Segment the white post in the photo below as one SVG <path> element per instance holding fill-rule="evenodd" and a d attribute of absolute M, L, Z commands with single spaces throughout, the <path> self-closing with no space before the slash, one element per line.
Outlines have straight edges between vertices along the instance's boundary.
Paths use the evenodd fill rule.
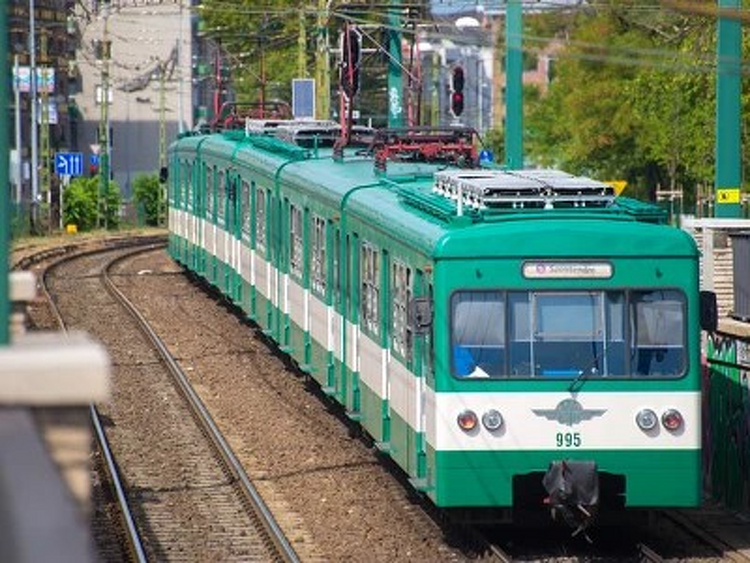
<path fill-rule="evenodd" d="M 31 194 L 32 217 L 36 217 L 36 209 L 38 194 L 38 141 L 37 91 L 36 68 L 36 56 L 35 52 L 36 48 L 35 31 L 35 4 L 34 0 L 29 0 L 29 24 L 30 28 L 29 41 L 30 69 L 30 93 L 31 115 Z"/>
<path fill-rule="evenodd" d="M 14 55 L 14 91 L 15 113 L 15 145 L 17 156 L 17 163 L 15 190 L 15 203 L 20 206 L 22 195 L 23 173 L 21 117 L 20 98 L 20 73 L 18 55 Z"/>

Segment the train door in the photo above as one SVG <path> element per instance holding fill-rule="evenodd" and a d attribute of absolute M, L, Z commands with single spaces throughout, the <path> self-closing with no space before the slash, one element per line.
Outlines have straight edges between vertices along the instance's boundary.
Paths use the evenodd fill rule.
<path fill-rule="evenodd" d="M 389 332 L 387 344 L 389 351 L 384 396 L 387 415 L 384 426 L 387 431 L 387 441 L 384 445 L 388 450 L 392 458 L 411 476 L 417 475 L 417 454 L 420 434 L 423 430 L 421 417 L 422 375 L 416 368 L 415 354 L 413 338 L 407 322 L 408 310 L 414 291 L 415 270 L 405 261 L 395 257 L 388 265 L 388 292 L 385 297 Z"/>
<path fill-rule="evenodd" d="M 216 250 L 215 255 L 217 259 L 214 277 L 214 283 L 222 292 L 226 294 L 228 285 L 229 275 L 229 251 L 230 245 L 229 234 L 227 228 L 227 172 L 220 168 L 217 172 L 216 195 L 216 228 L 215 232 L 216 240 Z"/>
<path fill-rule="evenodd" d="M 251 219 L 252 224 L 251 233 L 251 258 L 250 281 L 251 288 L 250 305 L 251 318 L 257 322 L 266 330 L 270 329 L 271 289 L 271 251 L 269 242 L 270 216 L 270 193 L 257 182 L 252 182 L 251 201 L 252 206 Z"/>
<path fill-rule="evenodd" d="M 428 389 L 434 385 L 434 356 L 432 332 L 428 328 L 431 324 L 431 318 L 415 321 L 414 307 L 413 303 L 418 300 L 427 304 L 427 316 L 431 314 L 433 294 L 430 273 L 416 268 L 413 281 L 412 292 L 407 301 L 407 337 L 411 347 L 412 370 L 415 375 L 417 383 L 417 390 L 415 398 L 416 420 L 416 425 L 412 450 L 412 469 L 411 474 L 415 476 L 412 484 L 419 489 L 427 487 L 427 464 L 426 447 L 427 415 L 426 402 Z"/>
<path fill-rule="evenodd" d="M 213 165 L 207 163 L 205 170 L 205 187 L 206 191 L 205 226 L 204 231 L 206 255 L 206 278 L 211 282 L 215 281 L 216 269 L 216 239 L 215 188 L 215 169 Z"/>
<path fill-rule="evenodd" d="M 208 187 L 208 169 L 206 164 L 201 159 L 195 171 L 196 177 L 196 188 L 197 216 L 199 219 L 196 225 L 197 254 L 196 259 L 197 266 L 196 271 L 204 276 L 207 274 L 207 242 L 206 231 L 209 218 L 208 207 L 209 194 L 207 193 Z"/>
<path fill-rule="evenodd" d="M 241 201 L 239 193 L 240 176 L 236 170 L 230 168 L 227 172 L 226 183 L 226 217 L 225 221 L 229 250 L 227 260 L 229 265 L 226 276 L 226 293 L 230 296 L 234 303 L 241 304 L 240 294 L 238 289 L 241 269 L 241 255 L 240 251 L 242 234 L 241 217 Z"/>
<path fill-rule="evenodd" d="M 252 256 L 250 251 L 251 245 L 251 187 L 249 182 L 238 175 L 237 181 L 239 184 L 238 200 L 239 226 L 238 224 L 240 258 L 239 267 L 238 286 L 237 291 L 242 309 L 249 315 L 251 311 L 250 296 L 248 281 L 250 278 L 250 271 L 252 264 L 251 260 Z"/>
<path fill-rule="evenodd" d="M 341 367 L 336 384 L 335 394 L 340 403 L 346 405 L 347 398 L 348 382 L 352 373 L 358 370 L 359 350 L 358 352 L 359 312 L 360 297 L 359 290 L 359 264 L 358 251 L 359 245 L 357 233 L 341 234 L 344 238 L 343 263 L 340 269 L 343 275 L 340 310 L 341 347 Z"/>
<path fill-rule="evenodd" d="M 336 223 L 331 222 L 329 233 L 330 241 L 329 246 L 331 250 L 328 260 L 329 282 L 329 317 L 328 322 L 329 328 L 328 345 L 329 353 L 326 376 L 326 382 L 322 390 L 329 395 L 336 395 L 342 375 L 345 358 L 344 333 L 345 329 L 345 305 L 343 297 L 344 286 L 347 277 L 344 270 L 348 260 L 344 249 L 347 245 L 342 242 L 342 233 Z"/>

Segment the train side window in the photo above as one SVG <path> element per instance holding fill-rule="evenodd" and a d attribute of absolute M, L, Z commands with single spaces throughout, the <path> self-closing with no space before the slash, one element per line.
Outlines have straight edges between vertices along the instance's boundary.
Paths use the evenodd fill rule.
<path fill-rule="evenodd" d="M 217 223 L 224 226 L 225 218 L 225 198 L 227 187 L 226 176 L 224 170 L 218 172 L 218 176 L 216 193 Z"/>
<path fill-rule="evenodd" d="M 241 187 L 240 203 L 241 209 L 241 221 L 242 237 L 244 241 L 249 242 L 250 240 L 250 213 L 251 209 L 250 192 L 250 185 L 247 180 L 242 180 Z"/>
<path fill-rule="evenodd" d="M 342 249 L 341 240 L 341 234 L 340 230 L 336 228 L 333 235 L 332 258 L 331 257 L 332 268 L 331 275 L 332 281 L 333 303 L 340 303 L 341 291 L 341 253 Z"/>
<path fill-rule="evenodd" d="M 192 167 L 191 165 L 187 170 L 186 179 L 187 183 L 186 187 L 187 191 L 186 200 L 186 208 L 192 211 L 194 208 L 194 203 L 193 199 L 194 195 L 193 184 L 194 171 L 195 167 L 194 162 Z"/>
<path fill-rule="evenodd" d="M 370 335 L 379 336 L 380 283 L 380 253 L 375 246 L 367 242 L 362 242 L 360 249 L 360 282 L 361 286 L 360 299 L 360 319 L 361 325 Z"/>
<path fill-rule="evenodd" d="M 266 247 L 266 242 L 267 200 L 266 191 L 259 187 L 255 192 L 255 248 L 260 251 L 265 253 Z"/>
<path fill-rule="evenodd" d="M 393 351 L 403 358 L 409 360 L 411 353 L 412 339 L 407 320 L 408 305 L 411 300 L 413 292 L 412 269 L 400 261 L 393 259 L 391 270 L 391 343 Z"/>
<path fill-rule="evenodd" d="M 313 214 L 312 218 L 311 263 L 311 284 L 313 291 L 319 295 L 324 297 L 326 292 L 326 268 L 327 264 L 326 249 L 326 223 L 325 219 L 317 215 Z"/>
<path fill-rule="evenodd" d="M 301 280 L 303 273 L 303 227 L 302 212 L 300 208 L 294 204 L 290 204 L 289 209 L 289 267 L 290 273 Z"/>
<path fill-rule="evenodd" d="M 206 181 L 206 187 L 205 191 L 206 195 L 206 217 L 209 219 L 213 219 L 214 209 L 214 168 L 209 166 L 206 169 L 206 173 L 205 177 Z"/>

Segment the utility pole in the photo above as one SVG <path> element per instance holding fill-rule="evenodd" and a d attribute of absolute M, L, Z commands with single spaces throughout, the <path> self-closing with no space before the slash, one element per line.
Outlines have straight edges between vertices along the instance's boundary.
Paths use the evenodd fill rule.
<path fill-rule="evenodd" d="M 10 307 L 9 298 L 8 273 L 9 213 L 9 199 L 7 190 L 0 193 L 0 345 L 6 345 L 9 340 L 9 329 Z M 9 161 L 7 157 L 9 141 L 7 127 L 0 132 L 0 178 L 8 178 Z M 0 44 L 0 76 L 8 76 L 8 41 L 4 39 Z M 0 80 L 0 108 L 8 108 L 8 80 Z M 8 37 L 7 19 L 8 9 L 0 9 L 0 37 L 4 38 Z"/>
<path fill-rule="evenodd" d="M 15 203 L 19 210 L 22 198 L 23 176 L 22 139 L 21 105 L 20 84 L 20 72 L 18 55 L 14 55 L 14 93 L 15 115 L 15 145 L 17 156 L 17 162 L 15 194 Z"/>
<path fill-rule="evenodd" d="M 179 18 L 178 38 L 176 60 L 176 68 L 178 79 L 178 98 L 177 102 L 178 122 L 178 131 L 181 135 L 184 131 L 184 124 L 183 113 L 184 109 L 183 104 L 183 93 L 184 95 L 183 84 L 182 56 L 183 52 L 183 22 L 184 24 L 183 6 L 184 0 L 179 0 L 180 4 L 179 9 Z"/>
<path fill-rule="evenodd" d="M 109 62 L 111 55 L 111 43 L 108 36 L 109 3 L 102 3 L 103 15 L 103 28 L 101 50 L 101 72 L 100 105 L 99 142 L 100 147 L 99 162 L 99 187 L 97 201 L 97 226 L 107 228 L 107 200 L 110 175 L 110 137 L 109 126 L 110 122 L 109 111 Z"/>
<path fill-rule="evenodd" d="M 397 128 L 404 127 L 403 94 L 402 58 L 401 45 L 401 20 L 400 9 L 396 0 L 390 0 L 388 23 L 388 117 L 388 127 Z"/>
<path fill-rule="evenodd" d="M 523 169 L 523 114 L 522 81 L 522 0 L 508 0 L 506 6 L 506 84 L 505 139 L 506 165 L 509 170 Z"/>
<path fill-rule="evenodd" d="M 41 185 L 40 202 L 46 203 L 47 223 L 47 227 L 50 231 L 52 223 L 51 219 L 50 196 L 50 165 L 49 112 L 49 96 L 50 72 L 48 56 L 48 39 L 46 30 L 42 30 L 41 38 L 40 53 L 43 66 L 39 69 L 41 78 L 41 88 L 39 92 L 41 116 L 40 131 L 41 175 Z"/>
<path fill-rule="evenodd" d="M 298 13 L 299 24 L 298 41 L 298 65 L 297 75 L 299 78 L 303 78 L 307 76 L 306 45 L 307 41 L 305 21 L 305 17 L 304 2 L 301 2 Z"/>
<path fill-rule="evenodd" d="M 315 76 L 316 90 L 317 94 L 316 101 L 316 117 L 319 119 L 330 119 L 330 69 L 328 25 L 330 0 L 318 0 L 317 15 L 317 48 L 316 53 Z"/>
<path fill-rule="evenodd" d="M 741 24 L 739 20 L 720 16 L 717 25 L 717 67 L 716 142 L 715 203 L 714 212 L 716 217 L 737 218 L 741 216 L 741 110 L 741 79 L 742 75 L 741 60 L 742 47 Z M 741 4 L 740 0 L 718 0 L 719 7 L 725 10 L 736 10 L 739 15 Z"/>
<path fill-rule="evenodd" d="M 32 229 L 36 230 L 36 226 L 38 214 L 37 210 L 39 185 L 38 184 L 38 134 L 37 125 L 38 119 L 36 61 L 35 0 L 29 0 L 29 24 L 30 28 L 29 39 L 30 73 L 30 95 L 31 117 L 30 137 L 31 151 L 31 201 L 30 208 Z"/>
<path fill-rule="evenodd" d="M 159 170 L 161 176 L 161 171 L 165 170 L 167 165 L 167 159 L 166 154 L 167 150 L 166 135 L 166 65 L 164 61 L 160 67 L 160 87 L 159 110 Z M 161 224 L 162 218 L 162 204 L 167 201 L 165 192 L 166 186 L 162 182 L 159 192 L 159 198 L 157 210 L 157 223 Z"/>

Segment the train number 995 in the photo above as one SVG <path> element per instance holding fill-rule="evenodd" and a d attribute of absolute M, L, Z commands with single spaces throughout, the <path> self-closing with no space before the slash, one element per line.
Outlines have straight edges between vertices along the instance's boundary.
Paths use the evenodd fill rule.
<path fill-rule="evenodd" d="M 559 448 L 577 448 L 581 446 L 582 442 L 580 434 L 577 432 L 560 432 L 556 434 L 556 446 Z"/>

